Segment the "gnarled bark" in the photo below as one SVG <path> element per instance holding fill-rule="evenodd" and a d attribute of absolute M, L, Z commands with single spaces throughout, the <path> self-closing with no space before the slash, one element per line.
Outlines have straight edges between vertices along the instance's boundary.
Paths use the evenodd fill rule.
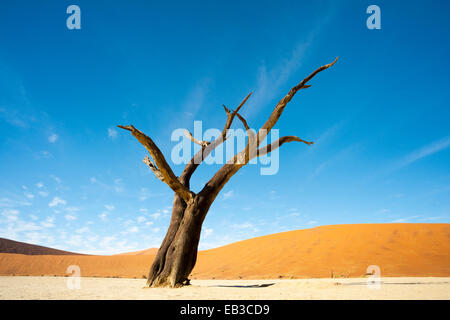
<path fill-rule="evenodd" d="M 279 147 L 284 143 L 296 141 L 310 145 L 314 142 L 309 142 L 294 136 L 285 136 L 270 144 L 260 148 L 259 147 L 264 139 L 277 122 L 287 104 L 299 90 L 311 87 L 307 83 L 320 72 L 330 67 L 336 63 L 337 59 L 333 62 L 317 69 L 289 91 L 287 95 L 278 102 L 265 124 L 258 130 L 256 134 L 251 131 L 246 121 L 239 112 L 242 107 L 252 94 L 250 93 L 233 112 L 224 106 L 227 115 L 227 119 L 221 135 L 211 142 L 198 140 L 194 138 L 190 132 L 186 130 L 186 137 L 202 147 L 186 166 L 180 177 L 176 177 L 163 155 L 152 139 L 131 125 L 118 127 L 130 131 L 137 140 L 147 149 L 153 161 L 147 155 L 143 161 L 148 165 L 158 179 L 167 184 L 175 193 L 173 202 L 172 215 L 169 227 L 165 237 L 151 266 L 146 285 L 150 287 L 178 287 L 189 283 L 189 276 L 195 266 L 202 225 L 210 206 L 229 179 L 235 174 L 253 158 L 267 154 Z M 241 121 L 248 133 L 248 140 L 245 148 L 231 159 L 207 182 L 202 190 L 197 195 L 189 189 L 190 178 L 197 168 L 210 153 L 227 139 L 227 132 L 236 116 Z"/>

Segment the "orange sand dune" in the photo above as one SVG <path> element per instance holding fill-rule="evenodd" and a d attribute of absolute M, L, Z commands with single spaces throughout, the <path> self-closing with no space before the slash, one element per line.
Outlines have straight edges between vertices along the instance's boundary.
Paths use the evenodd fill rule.
<path fill-rule="evenodd" d="M 315 277 L 357 277 L 365 275 L 368 265 L 378 265 L 381 270 L 381 276 L 450 276 L 450 224 L 357 224 L 325 226 L 309 229 L 285 232 L 251 239 L 209 250 L 199 252 L 198 261 L 192 275 L 193 279 L 205 279 L 209 278 L 224 279 L 304 278 Z M 43 256 L 2 253 L 0 257 L 0 275 L 65 275 L 68 265 L 80 265 L 82 276 L 115 277 L 129 277 L 144 278 L 155 255 L 81 256 L 83 255 Z"/>

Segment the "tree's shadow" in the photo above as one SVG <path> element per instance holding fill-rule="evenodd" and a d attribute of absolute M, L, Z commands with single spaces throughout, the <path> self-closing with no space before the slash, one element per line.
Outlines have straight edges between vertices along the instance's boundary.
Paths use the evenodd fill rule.
<path fill-rule="evenodd" d="M 275 284 L 276 283 L 268 283 L 264 284 L 248 285 L 213 285 L 208 287 L 222 287 L 239 288 L 263 288 L 271 286 Z"/>

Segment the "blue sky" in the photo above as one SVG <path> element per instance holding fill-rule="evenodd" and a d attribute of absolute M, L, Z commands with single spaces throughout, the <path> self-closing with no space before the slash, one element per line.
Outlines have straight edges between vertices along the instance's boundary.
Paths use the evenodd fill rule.
<path fill-rule="evenodd" d="M 192 129 L 195 120 L 203 120 L 203 128 L 223 128 L 225 118 L 222 103 L 234 108 L 251 90 L 255 92 L 242 112 L 253 129 L 262 126 L 278 100 L 293 86 L 318 67 L 340 57 L 338 63 L 312 80 L 310 89 L 301 91 L 288 106 L 277 125 L 281 135 L 296 135 L 316 142 L 314 146 L 292 143 L 280 147 L 280 171 L 274 175 L 260 176 L 260 165 L 248 165 L 229 181 L 213 205 L 204 223 L 200 248 L 205 249 L 261 235 L 331 224 L 409 222 L 446 223 L 450 222 L 450 160 L 449 59 L 450 3 L 446 1 L 226 1 L 153 2 L 147 1 L 11 1 L 0 4 L 0 237 L 85 253 L 111 254 L 159 246 L 168 226 L 173 195 L 172 191 L 157 179 L 142 162 L 146 150 L 128 133 L 116 128 L 118 124 L 132 124 L 152 137 L 169 160 L 174 143 L 169 138 L 176 128 Z M 68 30 L 66 26 L 66 7 L 76 3 L 81 9 L 81 30 Z M 197 192 L 220 165 L 204 165 L 193 175 L 192 188 Z M 381 30 L 368 30 L 366 8 L 375 3 L 381 8 Z M 176 175 L 181 173 L 183 165 L 172 165 Z"/>

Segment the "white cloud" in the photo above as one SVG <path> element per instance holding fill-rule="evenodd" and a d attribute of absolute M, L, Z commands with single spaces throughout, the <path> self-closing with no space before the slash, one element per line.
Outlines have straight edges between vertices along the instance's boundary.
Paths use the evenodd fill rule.
<path fill-rule="evenodd" d="M 113 205 L 105 205 L 105 208 L 110 211 L 114 210 L 115 208 L 115 206 Z"/>
<path fill-rule="evenodd" d="M 61 179 L 58 177 L 54 175 L 50 175 L 50 177 L 56 181 L 57 183 L 61 183 Z"/>
<path fill-rule="evenodd" d="M 12 216 L 12 215 L 14 216 L 19 214 L 20 212 L 19 210 L 13 209 L 6 209 L 2 211 L 2 215 L 6 216 L 9 217 L 7 216 Z"/>
<path fill-rule="evenodd" d="M 68 221 L 72 221 L 77 219 L 78 218 L 74 215 L 67 214 L 66 216 L 65 214 L 65 219 Z"/>
<path fill-rule="evenodd" d="M 49 228 L 54 227 L 54 218 L 52 217 L 47 217 L 46 220 L 41 222 L 40 225 L 45 228 Z"/>
<path fill-rule="evenodd" d="M 150 216 L 155 219 L 158 219 L 159 218 L 161 214 L 159 213 L 153 213 L 155 214 L 151 214 Z"/>
<path fill-rule="evenodd" d="M 206 99 L 209 91 L 210 91 L 209 87 L 213 80 L 207 77 L 205 77 L 198 82 L 190 91 L 186 99 L 181 108 L 183 117 L 179 117 L 173 120 L 175 121 L 174 125 L 176 128 L 179 124 L 192 122 L 194 119 L 197 113 L 204 105 Z"/>
<path fill-rule="evenodd" d="M 140 216 L 137 218 L 137 222 L 139 223 L 143 223 L 142 222 L 146 221 L 146 218 L 144 216 Z"/>
<path fill-rule="evenodd" d="M 54 238 L 52 235 L 44 234 L 40 232 L 28 232 L 25 234 L 26 238 L 25 242 L 37 244 L 50 244 L 54 243 Z"/>
<path fill-rule="evenodd" d="M 41 188 L 45 185 L 41 182 L 39 182 L 35 185 L 39 188 Z"/>
<path fill-rule="evenodd" d="M 102 212 L 99 216 L 99 217 L 102 221 L 106 221 L 107 219 L 107 213 L 106 212 Z"/>
<path fill-rule="evenodd" d="M 233 190 L 231 190 L 223 194 L 223 199 L 225 200 L 233 196 Z"/>
<path fill-rule="evenodd" d="M 132 227 L 127 230 L 127 231 L 131 233 L 135 233 L 139 232 L 139 228 L 135 226 Z"/>
<path fill-rule="evenodd" d="M 93 242 L 97 242 L 97 241 L 99 237 L 98 235 L 93 235 L 95 236 L 89 236 L 87 237 L 88 241 Z"/>
<path fill-rule="evenodd" d="M 142 201 L 144 201 L 150 197 L 150 194 L 147 188 L 141 188 L 141 195 L 139 196 L 139 200 Z"/>
<path fill-rule="evenodd" d="M 38 194 L 43 197 L 47 197 L 49 193 L 44 191 L 39 191 Z"/>
<path fill-rule="evenodd" d="M 69 244 L 71 246 L 79 246 L 82 242 L 82 237 L 79 235 L 72 235 L 69 240 L 66 240 L 65 243 Z"/>
<path fill-rule="evenodd" d="M 108 137 L 112 138 L 110 139 L 115 139 L 117 136 L 118 135 L 117 130 L 116 130 L 112 128 L 108 128 Z"/>
<path fill-rule="evenodd" d="M 60 205 L 60 204 L 62 205 L 66 205 L 67 203 L 66 201 L 58 197 L 54 197 L 52 201 L 48 204 L 50 207 L 54 207 Z"/>
<path fill-rule="evenodd" d="M 13 215 L 9 215 L 11 216 L 7 216 L 6 218 L 8 222 L 12 222 L 17 221 L 19 220 L 17 216 Z"/>
<path fill-rule="evenodd" d="M 103 237 L 100 243 L 100 246 L 105 247 L 109 246 L 111 243 L 111 242 L 115 240 L 117 238 L 114 236 L 105 236 L 107 237 Z"/>
<path fill-rule="evenodd" d="M 235 224 L 234 227 L 238 229 L 242 229 L 253 228 L 254 226 L 254 225 L 248 222 L 240 224 Z"/>
<path fill-rule="evenodd" d="M 48 141 L 51 143 L 55 143 L 58 139 L 58 135 L 56 134 L 52 134 L 48 137 Z"/>
<path fill-rule="evenodd" d="M 432 221 L 444 219 L 448 219 L 448 217 L 442 216 L 437 216 L 435 217 L 431 217 L 421 218 L 420 221 Z"/>
<path fill-rule="evenodd" d="M 39 159 L 44 158 L 44 159 L 48 159 L 52 157 L 52 155 L 49 151 L 43 150 L 44 151 L 40 151 L 35 154 L 35 157 Z"/>
<path fill-rule="evenodd" d="M 114 190 L 118 193 L 120 193 L 124 191 L 124 189 L 122 185 L 122 179 L 115 179 L 114 182 Z"/>
<path fill-rule="evenodd" d="M 89 228 L 85 226 L 86 227 L 83 227 L 79 229 L 76 230 L 76 233 L 82 234 L 90 231 L 90 230 Z"/>
<path fill-rule="evenodd" d="M 34 197 L 34 195 L 30 193 L 24 193 L 25 196 L 29 199 L 33 199 Z"/>
<path fill-rule="evenodd" d="M 98 180 L 94 177 L 91 177 L 90 180 L 91 183 L 96 183 L 97 181 Z"/>
<path fill-rule="evenodd" d="M 450 135 L 439 140 L 433 142 L 408 154 L 394 164 L 388 171 L 394 171 L 401 168 L 409 165 L 415 162 L 428 156 L 432 155 L 449 147 L 450 147 Z"/>
<path fill-rule="evenodd" d="M 31 204 L 30 202 L 21 200 L 15 200 L 7 198 L 1 198 L 0 201 L 0 207 L 13 207 L 11 208 L 22 206 L 30 206 Z"/>
<path fill-rule="evenodd" d="M 73 212 L 78 212 L 80 209 L 77 207 L 68 207 L 64 209 L 66 212 L 75 213 Z"/>
<path fill-rule="evenodd" d="M 209 236 L 213 233 L 213 229 L 211 228 L 206 228 L 206 227 L 203 229 L 204 235 L 205 238 Z"/>
<path fill-rule="evenodd" d="M 269 200 L 276 200 L 274 199 L 280 198 L 280 197 L 275 190 L 271 190 L 269 193 Z"/>
<path fill-rule="evenodd" d="M 260 65 L 256 88 L 251 98 L 248 102 L 246 108 L 247 115 L 257 111 L 264 107 L 266 104 L 271 103 L 274 98 L 278 98 L 282 87 L 299 68 L 304 57 L 304 54 L 309 45 L 302 43 L 297 45 L 291 53 L 289 58 L 284 60 L 275 67 L 270 70 L 268 70 L 265 64 Z"/>

